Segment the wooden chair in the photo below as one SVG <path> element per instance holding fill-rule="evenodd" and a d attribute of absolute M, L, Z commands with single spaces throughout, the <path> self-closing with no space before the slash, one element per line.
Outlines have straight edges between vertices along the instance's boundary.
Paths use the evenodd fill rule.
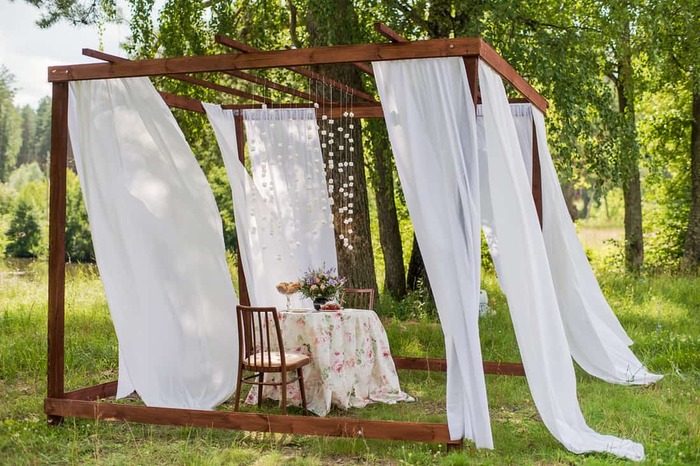
<path fill-rule="evenodd" d="M 368 309 L 373 310 L 374 300 L 374 289 L 361 289 L 345 288 L 342 293 L 340 301 L 341 306 L 354 309 Z"/>
<path fill-rule="evenodd" d="M 287 396 L 287 385 L 296 381 L 299 382 L 302 405 L 306 413 L 307 409 L 302 367 L 312 362 L 308 356 L 296 353 L 285 353 L 278 315 L 275 307 L 252 307 L 237 305 L 237 314 L 239 346 L 238 380 L 235 397 L 235 412 L 239 409 L 241 385 L 245 383 L 258 386 L 258 407 L 261 403 L 263 386 L 281 386 L 281 406 L 282 414 L 286 414 Z M 281 382 L 264 382 L 264 373 L 279 373 L 281 377 Z M 288 380 L 287 375 L 288 371 L 296 371 L 296 377 Z M 271 342 L 277 342 L 279 351 L 271 351 Z M 253 375 L 243 377 L 243 371 L 252 371 Z"/>

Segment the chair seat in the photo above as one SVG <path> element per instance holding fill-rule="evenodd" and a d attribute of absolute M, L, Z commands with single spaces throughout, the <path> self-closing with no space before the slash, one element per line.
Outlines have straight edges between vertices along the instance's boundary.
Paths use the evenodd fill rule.
<path fill-rule="evenodd" d="M 251 369 L 264 368 L 268 370 L 281 369 L 281 357 L 279 352 L 271 352 L 269 361 L 268 359 L 268 354 L 266 353 L 256 353 L 255 355 L 251 355 L 243 360 L 243 364 L 246 369 Z M 309 356 L 297 353 L 285 353 L 285 359 L 287 370 L 293 370 L 303 366 L 311 362 Z"/>

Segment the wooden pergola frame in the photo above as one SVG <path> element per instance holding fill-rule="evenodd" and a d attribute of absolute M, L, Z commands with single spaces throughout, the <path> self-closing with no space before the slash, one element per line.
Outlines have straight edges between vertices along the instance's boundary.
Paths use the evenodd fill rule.
<path fill-rule="evenodd" d="M 103 401 L 116 395 L 117 381 L 66 392 L 64 382 L 64 335 L 66 188 L 68 142 L 68 83 L 72 81 L 132 77 L 165 76 L 253 101 L 258 103 L 225 105 L 224 108 L 242 109 L 259 107 L 260 103 L 270 103 L 269 99 L 194 77 L 187 73 L 223 72 L 233 77 L 261 84 L 261 78 L 241 70 L 287 68 L 308 78 L 321 81 L 356 97 L 354 112 L 356 118 L 383 118 L 381 104 L 372 96 L 309 70 L 305 66 L 336 64 L 351 64 L 371 75 L 367 62 L 418 58 L 463 57 L 474 103 L 478 102 L 478 60 L 484 60 L 540 111 L 545 112 L 548 104 L 489 44 L 478 38 L 438 39 L 410 42 L 379 22 L 374 28 L 393 42 L 273 51 L 261 51 L 228 38 L 217 36 L 216 41 L 241 53 L 133 61 L 87 49 L 83 53 L 110 63 L 48 67 L 48 79 L 53 85 L 50 175 L 48 329 L 48 382 L 44 409 L 51 423 L 60 423 L 64 417 L 128 421 L 145 423 L 308 435 L 446 443 L 450 447 L 461 446 L 461 441 L 451 441 L 447 424 L 414 422 L 404 422 L 229 412 L 122 405 Z M 446 361 L 442 359 L 393 357 L 397 369 L 446 371 Z M 201 102 L 191 98 L 167 93 L 160 93 L 168 106 L 199 112 L 204 112 Z M 521 363 L 484 362 L 485 374 L 525 375 Z M 542 216 L 539 156 L 533 143 L 533 196 L 541 222 Z M 262 84 L 308 101 L 314 96 L 264 79 Z M 239 296 L 242 304 L 248 304 L 247 289 L 241 266 L 239 268 Z M 243 161 L 243 136 L 239 133 L 239 156 Z M 310 104 L 285 104 L 297 107 Z"/>

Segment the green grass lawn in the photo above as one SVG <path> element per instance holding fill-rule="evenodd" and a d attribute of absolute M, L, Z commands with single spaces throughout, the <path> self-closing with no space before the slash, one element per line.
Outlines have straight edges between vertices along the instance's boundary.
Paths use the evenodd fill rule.
<path fill-rule="evenodd" d="M 524 377 L 486 376 L 495 449 L 446 453 L 443 445 L 292 436 L 69 419 L 60 427 L 47 426 L 42 406 L 46 390 L 46 263 L 33 263 L 16 274 L 14 266 L 0 265 L 0 464 L 254 464 L 258 465 L 375 464 L 623 464 L 622 460 L 604 454 L 574 455 L 563 448 L 548 432 L 538 417 Z M 612 273 L 599 277 L 605 292 L 635 344 L 633 349 L 651 370 L 667 375 L 660 383 L 649 387 L 622 387 L 602 382 L 577 369 L 579 401 L 588 423 L 595 430 L 635 440 L 645 445 L 648 464 L 700 464 L 700 278 L 665 276 L 635 277 Z M 117 379 L 117 345 L 102 288 L 94 267 L 70 267 L 66 291 L 66 385 L 68 390 Z M 445 374 L 439 373 L 400 371 L 401 386 L 418 401 L 391 406 L 378 404 L 346 412 L 332 411 L 330 415 L 373 419 L 445 422 Z M 422 308 L 418 298 L 400 306 L 385 299 L 378 311 L 383 317 L 394 355 L 441 357 L 444 352 L 441 329 L 424 308 L 413 314 L 407 306 Z M 491 273 L 483 279 L 495 313 L 481 320 L 482 349 L 486 360 L 520 360 L 505 301 Z M 278 408 L 269 402 L 261 410 L 278 414 Z M 399 320 L 396 316 L 413 315 L 413 320 Z M 228 402 L 220 409 L 232 409 Z"/>

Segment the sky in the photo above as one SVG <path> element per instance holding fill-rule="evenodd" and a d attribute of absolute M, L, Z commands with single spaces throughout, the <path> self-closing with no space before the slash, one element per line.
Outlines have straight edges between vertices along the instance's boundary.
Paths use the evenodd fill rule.
<path fill-rule="evenodd" d="M 35 23 L 40 16 L 39 10 L 23 1 L 0 0 L 0 65 L 5 65 L 15 77 L 15 105 L 21 106 L 29 105 L 35 108 L 41 98 L 51 94 L 51 87 L 47 80 L 47 70 L 48 66 L 82 63 L 95 63 L 100 61 L 82 56 L 82 48 L 92 48 L 116 55 L 126 55 L 120 48 L 119 43 L 127 39 L 129 35 L 128 24 L 107 25 L 102 33 L 102 46 L 100 42 L 100 35 L 96 26 L 88 26 L 74 27 L 64 21 L 46 29 L 40 29 Z"/>

